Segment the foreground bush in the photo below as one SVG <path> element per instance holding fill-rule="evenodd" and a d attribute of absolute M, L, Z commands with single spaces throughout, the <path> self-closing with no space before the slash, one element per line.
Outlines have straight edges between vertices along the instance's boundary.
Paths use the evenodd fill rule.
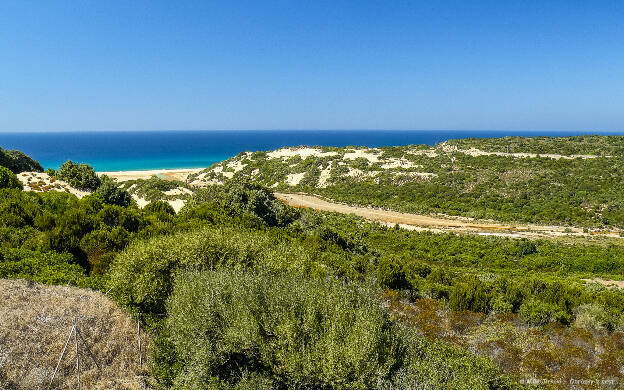
<path fill-rule="evenodd" d="M 168 302 L 168 317 L 164 324 L 170 350 L 159 349 L 155 355 L 156 372 L 162 373 L 173 367 L 165 377 L 175 389 L 210 389 L 225 388 L 287 389 L 462 388 L 478 389 L 509 388 L 509 384 L 499 377 L 491 364 L 441 343 L 430 343 L 392 320 L 372 291 L 330 279 L 307 278 L 279 273 L 221 271 L 182 274 L 177 278 L 175 289 Z"/>
<path fill-rule="evenodd" d="M 325 267 L 319 263 L 335 264 L 348 262 L 344 254 L 320 253 L 294 241 L 279 239 L 267 232 L 242 230 L 230 227 L 205 227 L 198 230 L 153 238 L 149 240 L 132 243 L 128 248 L 118 255 L 110 269 L 110 285 L 111 291 L 121 304 L 145 313 L 162 314 L 165 310 L 165 301 L 173 288 L 174 277 L 176 273 L 225 267 L 248 267 L 260 264 L 272 269 L 288 269 L 299 270 L 309 274 L 323 274 Z"/>

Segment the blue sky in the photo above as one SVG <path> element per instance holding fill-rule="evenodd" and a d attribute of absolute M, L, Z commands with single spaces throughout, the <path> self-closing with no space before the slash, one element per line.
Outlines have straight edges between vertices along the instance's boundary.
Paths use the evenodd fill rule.
<path fill-rule="evenodd" d="M 624 1 L 336 1 L 46 1 L 8 0 L 0 3 L 0 131 L 207 129 L 413 129 L 624 130 Z"/>

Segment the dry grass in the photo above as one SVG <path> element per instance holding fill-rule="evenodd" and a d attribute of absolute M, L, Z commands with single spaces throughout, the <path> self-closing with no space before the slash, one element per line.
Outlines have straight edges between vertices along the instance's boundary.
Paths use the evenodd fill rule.
<path fill-rule="evenodd" d="M 82 389 L 144 389 L 145 362 L 142 371 L 138 366 L 138 353 L 136 329 L 136 322 L 120 309 L 109 299 L 99 292 L 71 287 L 41 285 L 21 280 L 0 280 L 0 389 L 46 389 L 73 323 L 76 318 L 79 331 L 89 348 L 79 341 L 79 351 Z M 75 345 L 73 335 L 51 389 L 77 389 Z M 149 339 L 145 335 L 142 339 L 144 360 L 148 354 Z M 98 370 L 87 349 L 91 350 L 102 370 Z"/>

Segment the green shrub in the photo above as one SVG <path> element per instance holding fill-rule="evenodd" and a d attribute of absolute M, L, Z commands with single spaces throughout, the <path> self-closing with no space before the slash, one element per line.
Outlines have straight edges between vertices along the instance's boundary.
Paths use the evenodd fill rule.
<path fill-rule="evenodd" d="M 337 282 L 282 275 L 243 273 L 225 270 L 198 274 L 186 274 L 177 279 L 175 290 L 168 303 L 169 318 L 165 322 L 179 358 L 187 364 L 174 381 L 174 388 L 206 388 L 211 377 L 234 385 L 245 377 L 244 372 L 264 373 L 263 383 L 269 378 L 279 387 L 305 388 L 365 389 L 390 376 L 404 358 L 404 349 L 398 331 L 387 314 L 372 296 Z"/>
<path fill-rule="evenodd" d="M 92 231 L 83 236 L 80 242 L 80 249 L 85 252 L 88 261 L 90 265 L 91 273 L 101 274 L 108 269 L 113 259 L 116 252 L 120 251 L 127 246 L 130 236 L 127 230 L 121 227 L 117 227 L 112 229 L 104 228 Z"/>
<path fill-rule="evenodd" d="M 393 321 L 377 299 L 374 291 L 336 280 L 308 278 L 291 274 L 225 270 L 181 274 L 176 278 L 175 289 L 167 304 L 169 316 L 165 321 L 165 338 L 155 345 L 153 372 L 165 374 L 160 380 L 174 389 L 256 389 L 385 389 L 398 388 L 509 389 L 515 387 L 509 379 L 502 376 L 491 362 L 441 342 L 431 342 L 416 334 L 413 330 Z"/>
<path fill-rule="evenodd" d="M 147 223 L 139 210 L 113 205 L 105 205 L 97 214 L 97 219 L 110 228 L 122 227 L 129 232 L 136 232 L 145 227 Z"/>
<path fill-rule="evenodd" d="M 512 312 L 513 310 L 513 305 L 509 302 L 502 296 L 498 295 L 491 301 L 491 312 L 495 314 L 507 314 Z"/>
<path fill-rule="evenodd" d="M 575 317 L 574 326 L 588 330 L 613 330 L 615 325 L 613 316 L 602 306 L 597 304 L 585 304 L 578 307 L 574 310 Z"/>
<path fill-rule="evenodd" d="M 357 258 L 352 258 L 349 253 L 323 242 L 318 246 L 307 241 L 301 241 L 288 237 L 279 230 L 246 230 L 231 226 L 203 227 L 166 236 L 159 236 L 146 240 L 133 242 L 122 252 L 116 258 L 110 269 L 110 284 L 120 303 L 134 309 L 138 309 L 145 313 L 164 313 L 164 302 L 172 290 L 174 275 L 179 272 L 210 269 L 223 267 L 244 268 L 262 265 L 266 269 L 297 271 L 309 275 L 324 276 L 328 274 L 337 274 L 354 279 L 358 279 L 358 271 L 361 267 Z"/>
<path fill-rule="evenodd" d="M 213 186 L 197 191 L 189 200 L 181 211 L 182 214 L 192 211 L 195 208 L 207 203 L 215 203 L 228 212 L 232 216 L 243 214 L 247 214 L 259 219 L 262 223 L 268 226 L 286 226 L 298 218 L 299 212 L 295 209 L 286 205 L 275 198 L 272 192 L 261 186 L 245 182 L 239 183 L 234 183 L 230 182 L 222 186 Z"/>
<path fill-rule="evenodd" d="M 483 283 L 476 278 L 470 278 L 470 281 L 455 284 L 449 298 L 449 306 L 455 311 L 463 311 L 467 310 L 477 312 L 488 313 L 489 307 L 490 295 Z"/>
<path fill-rule="evenodd" d="M 94 191 L 100 186 L 100 180 L 95 171 L 90 165 L 81 163 L 82 164 L 75 163 L 69 160 L 62 164 L 56 176 L 60 179 L 65 181 L 73 187 L 87 191 Z"/>
<path fill-rule="evenodd" d="M 520 307 L 519 314 L 521 318 L 529 324 L 535 326 L 544 325 L 553 319 L 553 316 L 557 309 L 551 305 L 535 298 L 530 298 L 523 303 Z"/>
<path fill-rule="evenodd" d="M 261 256 L 263 251 L 270 246 L 268 238 L 258 234 L 248 234 L 243 237 L 234 230 L 225 228 L 215 229 L 204 228 L 198 231 L 160 237 L 151 240 L 135 242 L 119 255 L 111 267 L 110 287 L 120 303 L 147 313 L 163 313 L 165 309 L 164 304 L 173 287 L 173 277 L 178 270 L 192 270 L 211 269 L 220 264 L 247 265 L 256 262 Z"/>
<path fill-rule="evenodd" d="M 396 260 L 389 258 L 385 258 L 380 260 L 377 273 L 378 284 L 383 288 L 398 289 L 403 289 L 408 287 L 405 275 L 400 264 Z"/>
<path fill-rule="evenodd" d="M 152 201 L 142 209 L 146 212 L 156 214 L 175 215 L 175 211 L 173 207 L 169 203 L 165 201 Z"/>
<path fill-rule="evenodd" d="M 522 257 L 522 256 L 526 256 L 537 252 L 537 248 L 534 242 L 530 241 L 526 239 L 522 239 L 518 241 L 516 252 L 516 255 Z"/>
<path fill-rule="evenodd" d="M 68 254 L 60 254 L 52 252 L 41 252 L 22 249 L 7 249 L 0 251 L 0 278 L 18 278 L 32 280 L 36 282 L 48 284 L 64 284 L 70 282 L 75 282 L 79 279 L 85 276 L 82 267 L 76 264 L 72 264 L 73 260 L 72 256 Z"/>
<path fill-rule="evenodd" d="M 9 169 L 3 166 L 0 166 L 0 189 L 22 189 L 23 187 L 21 183 L 13 172 Z"/>
<path fill-rule="evenodd" d="M 115 205 L 123 207 L 126 207 L 130 205 L 132 201 L 132 197 L 127 191 L 120 189 L 115 181 L 111 178 L 105 175 L 100 178 L 100 184 L 95 192 L 95 194 L 102 198 L 102 199 L 106 204 Z"/>
<path fill-rule="evenodd" d="M 17 228 L 21 228 L 26 226 L 32 223 L 32 217 L 24 208 L 20 202 L 12 200 L 8 200 L 10 201 L 0 204 L 0 225 Z"/>

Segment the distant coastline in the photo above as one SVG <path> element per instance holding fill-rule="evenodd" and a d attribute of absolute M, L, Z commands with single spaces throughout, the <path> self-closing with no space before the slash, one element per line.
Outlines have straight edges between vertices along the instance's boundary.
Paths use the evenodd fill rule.
<path fill-rule="evenodd" d="M 35 133 L 0 133 L 0 148 L 21 150 L 37 159 L 46 168 L 58 168 L 63 161 L 70 160 L 87 163 L 102 172 L 138 171 L 173 169 L 190 169 L 205 168 L 245 151 L 270 150 L 301 145 L 346 146 L 361 146 L 372 147 L 422 144 L 431 145 L 451 139 L 462 138 L 493 138 L 509 136 L 569 136 L 591 134 L 615 135 L 623 132 L 571 131 L 535 131 L 459 130 L 446 131 L 430 130 L 256 130 L 200 131 L 73 132 Z"/>

